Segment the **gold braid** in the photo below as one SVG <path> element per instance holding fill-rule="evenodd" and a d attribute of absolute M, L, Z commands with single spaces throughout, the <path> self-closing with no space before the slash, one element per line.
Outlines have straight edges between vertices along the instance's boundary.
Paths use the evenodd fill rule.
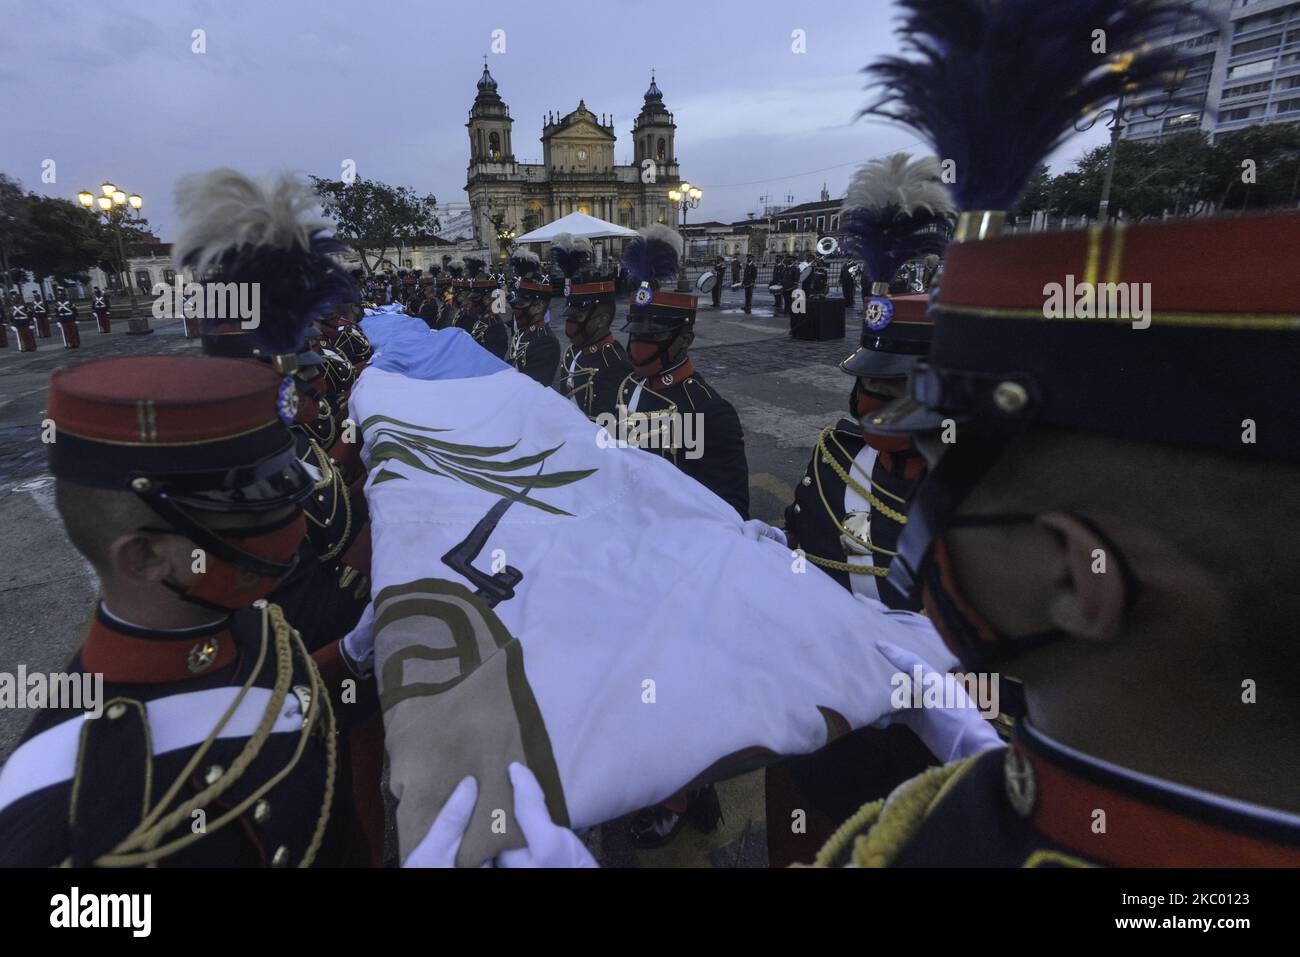
<path fill-rule="evenodd" d="M 810 468 L 816 482 L 817 492 L 826 512 L 841 535 L 872 551 L 894 557 L 897 553 L 864 541 L 844 526 L 837 516 L 837 510 L 831 507 L 826 498 L 817 461 L 819 454 L 827 464 L 833 464 L 838 475 L 848 483 L 853 481 L 833 461 L 834 457 L 824 443 L 827 435 L 833 433 L 833 427 L 828 427 L 819 436 L 817 448 L 814 452 Z M 888 574 L 888 568 L 871 565 L 849 563 L 814 555 L 805 551 L 805 556 L 817 566 L 849 574 L 866 574 L 882 578 Z M 876 506 L 880 502 L 854 482 L 852 486 L 867 498 Z M 837 447 L 852 461 L 853 457 L 836 442 Z"/>
<path fill-rule="evenodd" d="M 839 464 L 826 445 L 826 435 L 834 429 L 827 427 L 818 438 L 817 450 L 822 453 L 823 462 L 829 465 L 839 478 L 856 491 L 871 504 L 873 508 L 882 514 L 900 524 L 906 524 L 907 519 L 906 515 L 890 507 L 855 480 Z"/>
<path fill-rule="evenodd" d="M 866 804 L 837 830 L 816 855 L 812 867 L 830 867 L 843 860 L 851 841 L 852 849 L 847 866 L 880 868 L 889 867 L 918 831 L 942 793 L 980 756 L 976 756 L 931 768 L 898 786 L 889 796 Z"/>
<path fill-rule="evenodd" d="M 313 495 L 329 484 L 334 494 L 333 509 L 329 517 L 320 522 L 307 511 L 303 513 L 307 521 L 320 528 L 327 528 L 332 521 L 341 500 L 344 510 L 344 527 L 343 532 L 336 545 L 327 552 L 318 555 L 318 560 L 323 563 L 331 560 L 339 555 L 349 541 L 352 525 L 352 506 L 346 489 L 342 488 L 343 480 L 341 472 L 321 446 L 312 439 L 309 447 L 317 459 L 317 466 L 322 472 L 322 481 L 313 488 Z"/>
<path fill-rule="evenodd" d="M 296 767 L 314 728 L 317 713 L 305 715 L 296 750 L 286 766 L 246 798 L 204 829 L 158 847 L 159 840 L 198 810 L 217 799 L 239 780 L 266 743 L 291 687 L 293 650 L 303 656 L 311 683 L 311 703 L 322 704 L 325 725 L 326 788 L 313 838 L 299 866 L 308 866 L 314 858 L 324 834 L 332 802 L 337 760 L 333 710 L 314 661 L 308 654 L 298 634 L 289 625 L 278 606 L 263 600 L 257 603 L 263 614 L 262 640 L 257 661 L 240 692 L 149 815 L 109 853 L 93 861 L 94 866 L 117 867 L 151 864 L 176 852 L 226 825 L 278 784 Z M 170 803 L 204 757 L 249 690 L 265 661 L 270 631 L 274 631 L 277 674 L 270 700 L 257 727 L 227 772 L 215 782 L 159 820 L 160 811 Z M 62 862 L 70 867 L 71 858 Z"/>

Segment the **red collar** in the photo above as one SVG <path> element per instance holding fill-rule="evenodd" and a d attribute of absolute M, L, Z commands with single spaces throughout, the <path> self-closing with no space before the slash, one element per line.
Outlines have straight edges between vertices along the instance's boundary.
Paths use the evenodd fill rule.
<path fill-rule="evenodd" d="M 685 362 L 671 370 L 650 376 L 641 383 L 653 391 L 660 392 L 674 384 L 683 382 L 694 373 L 693 363 L 688 358 Z"/>
<path fill-rule="evenodd" d="M 880 450 L 879 455 L 882 464 L 890 474 L 897 474 L 900 470 L 904 480 L 911 481 L 918 479 L 921 474 L 925 469 L 925 458 L 910 447 L 903 449 Z M 868 445 L 876 445 L 871 439 L 880 437 L 868 435 L 864 435 Z"/>
<path fill-rule="evenodd" d="M 105 682 L 127 684 L 156 684 L 189 680 L 209 674 L 234 662 L 238 657 L 238 650 L 227 620 L 208 627 L 177 632 L 138 630 L 110 620 L 98 609 L 92 622 L 81 652 L 82 666 L 87 673 L 103 673 Z"/>
<path fill-rule="evenodd" d="M 1285 812 L 1253 805 L 1131 772 L 1078 753 L 1047 738 L 1022 721 L 1007 759 L 1007 789 L 1013 808 L 1030 807 L 1028 819 L 1033 828 L 1057 844 L 1090 858 L 1120 867 L 1300 867 L 1300 818 Z M 1093 833 L 1098 809 L 1105 812 L 1105 833 Z"/>
<path fill-rule="evenodd" d="M 583 347 L 583 350 L 589 354 L 593 354 L 613 343 L 613 338 L 611 333 L 600 340 Z"/>

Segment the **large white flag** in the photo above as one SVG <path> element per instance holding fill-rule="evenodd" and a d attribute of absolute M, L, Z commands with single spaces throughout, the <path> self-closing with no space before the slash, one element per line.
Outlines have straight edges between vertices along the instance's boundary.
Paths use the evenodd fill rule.
<path fill-rule="evenodd" d="M 889 713 L 894 668 L 872 646 L 880 638 L 914 651 L 940 671 L 954 664 L 926 619 L 853 596 L 777 542 L 760 536 L 731 507 L 654 453 L 615 446 L 566 399 L 492 358 L 460 330 L 432 332 L 419 320 L 376 314 L 362 323 L 378 353 L 351 395 L 350 410 L 363 431 L 373 543 L 376 655 L 402 858 L 412 850 L 462 776 L 475 775 L 480 797 L 457 862 L 472 866 L 523 842 L 512 819 L 508 763 L 519 759 L 535 772 L 557 823 L 590 826 L 662 800 L 691 783 L 726 776 L 786 754 L 805 753 Z"/>

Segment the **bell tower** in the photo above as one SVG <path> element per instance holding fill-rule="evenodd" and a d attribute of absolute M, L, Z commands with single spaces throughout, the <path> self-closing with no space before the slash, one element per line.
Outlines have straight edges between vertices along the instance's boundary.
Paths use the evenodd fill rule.
<path fill-rule="evenodd" d="M 483 72 L 477 83 L 477 95 L 470 110 L 467 125 L 470 141 L 470 165 L 487 162 L 514 162 L 511 135 L 513 120 L 510 116 L 508 108 L 497 92 L 497 83 L 488 70 L 486 56 Z"/>
<path fill-rule="evenodd" d="M 664 105 L 662 92 L 658 87 L 652 70 L 650 85 L 644 96 L 643 106 L 634 123 L 632 132 L 634 143 L 635 166 L 642 169 L 645 160 L 652 159 L 656 166 L 656 178 L 661 184 L 678 180 L 678 166 L 675 153 L 674 136 L 676 127 L 673 116 Z"/>

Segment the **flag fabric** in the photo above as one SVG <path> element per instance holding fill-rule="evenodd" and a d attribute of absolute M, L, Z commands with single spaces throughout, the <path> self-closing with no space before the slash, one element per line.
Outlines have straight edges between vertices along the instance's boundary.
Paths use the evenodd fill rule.
<path fill-rule="evenodd" d="M 955 664 L 926 618 L 853 596 L 657 454 L 618 445 L 565 398 L 493 358 L 460 329 L 432 331 L 421 320 L 384 312 L 362 320 L 376 353 L 351 394 L 350 409 L 363 434 L 372 532 L 376 662 L 402 859 L 417 844 L 458 782 L 468 774 L 479 780 L 479 800 L 456 861 L 471 867 L 524 842 L 512 818 L 508 764 L 517 759 L 535 772 L 555 822 L 574 827 L 592 826 L 665 799 L 685 787 L 749 770 L 782 755 L 813 752 L 838 735 L 888 716 L 895 668 L 873 646 L 881 638 L 912 651 L 942 672 Z"/>

